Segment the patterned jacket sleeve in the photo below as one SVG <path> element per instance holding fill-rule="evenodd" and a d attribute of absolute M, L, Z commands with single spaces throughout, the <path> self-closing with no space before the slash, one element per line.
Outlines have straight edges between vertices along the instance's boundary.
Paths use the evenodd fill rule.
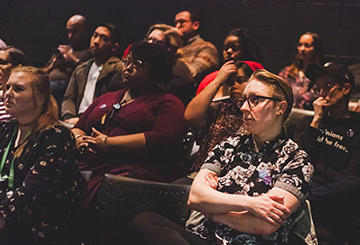
<path fill-rule="evenodd" d="M 65 170 L 69 164 L 75 164 L 74 160 L 75 148 L 75 143 L 71 133 L 60 128 L 55 127 L 46 130 L 40 133 L 34 145 L 32 144 L 35 142 L 30 142 L 24 149 L 24 151 L 30 150 L 30 155 L 32 148 L 40 147 L 36 150 L 40 151 L 39 157 L 34 161 L 27 174 L 20 188 L 16 188 L 12 196 L 2 201 L 0 207 L 0 211 L 6 220 L 7 224 L 21 215 L 22 212 L 30 212 L 33 207 L 39 207 L 44 200 L 41 196 L 46 196 L 46 200 L 57 204 L 62 202 L 62 197 L 64 197 L 66 193 L 62 185 L 66 181 L 77 181 L 75 180 L 71 180 L 69 176 L 64 176 Z M 31 159 L 31 155 L 30 157 L 26 159 Z"/>

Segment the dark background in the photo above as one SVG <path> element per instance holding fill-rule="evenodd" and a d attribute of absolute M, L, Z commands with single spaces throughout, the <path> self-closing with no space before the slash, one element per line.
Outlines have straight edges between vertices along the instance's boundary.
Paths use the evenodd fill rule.
<path fill-rule="evenodd" d="M 92 32 L 97 23 L 105 21 L 112 22 L 118 26 L 122 34 L 120 51 L 122 52 L 131 42 L 141 40 L 151 25 L 160 22 L 172 24 L 175 15 L 181 8 L 190 7 L 197 11 L 201 21 L 200 32 L 203 38 L 212 42 L 220 49 L 225 36 L 230 30 L 240 27 L 248 28 L 252 34 L 261 46 L 265 56 L 266 65 L 269 70 L 278 73 L 281 68 L 291 63 L 296 49 L 297 42 L 301 34 L 307 31 L 317 32 L 321 37 L 324 45 L 324 61 L 336 61 L 348 66 L 360 62 L 360 0 L 276 0 L 272 1 L 262 0 L 137 0 L 130 1 L 118 0 L 0 0 L 0 37 L 8 44 L 19 48 L 24 51 L 33 66 L 43 66 L 51 55 L 51 50 L 61 44 L 66 43 L 66 36 L 65 25 L 68 18 L 75 14 L 82 14 L 89 20 Z"/>

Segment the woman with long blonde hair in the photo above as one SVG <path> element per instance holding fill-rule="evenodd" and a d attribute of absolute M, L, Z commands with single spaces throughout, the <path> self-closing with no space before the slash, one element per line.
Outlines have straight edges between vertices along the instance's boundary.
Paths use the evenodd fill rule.
<path fill-rule="evenodd" d="M 76 147 L 73 133 L 59 122 L 56 102 L 50 93 L 50 85 L 47 75 L 38 68 L 24 66 L 13 69 L 6 84 L 5 105 L 6 112 L 12 115 L 13 121 L 0 123 L 0 150 L 2 154 L 0 166 L 0 244 L 79 244 L 72 234 L 74 230 L 72 226 L 75 217 L 74 212 L 80 208 L 81 194 L 86 184 L 75 162 Z"/>

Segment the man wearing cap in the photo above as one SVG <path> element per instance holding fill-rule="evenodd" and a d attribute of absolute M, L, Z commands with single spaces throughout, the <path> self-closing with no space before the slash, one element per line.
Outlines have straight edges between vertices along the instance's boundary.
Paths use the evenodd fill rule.
<path fill-rule="evenodd" d="M 349 111 L 348 106 L 350 95 L 354 87 L 354 76 L 345 66 L 330 62 L 321 66 L 313 63 L 307 67 L 305 73 L 308 78 L 314 82 L 313 92 L 319 96 L 313 103 L 314 109 L 314 117 L 305 119 L 298 123 L 294 138 L 308 153 L 315 168 L 315 172 L 312 184 L 312 193 L 310 197 L 315 226 L 325 228 L 332 236 L 340 235 L 337 237 L 331 237 L 329 241 L 333 241 L 346 233 L 347 239 L 356 242 L 360 241 L 355 236 L 359 236 L 359 206 L 358 200 L 360 193 L 360 175 L 359 171 L 360 161 L 360 114 Z"/>

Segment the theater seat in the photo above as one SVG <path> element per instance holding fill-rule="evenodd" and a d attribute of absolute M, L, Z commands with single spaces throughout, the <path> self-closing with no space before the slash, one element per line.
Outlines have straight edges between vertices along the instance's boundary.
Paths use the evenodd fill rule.
<path fill-rule="evenodd" d="M 120 244 L 115 242 L 126 237 L 127 230 L 132 220 L 139 214 L 143 212 L 153 212 L 161 215 L 183 226 L 189 212 L 187 205 L 187 201 L 190 189 L 189 185 L 182 185 L 156 182 L 141 180 L 109 174 L 106 174 L 95 196 L 96 202 L 96 207 L 99 211 L 101 215 L 102 231 L 101 231 L 104 244 Z"/>
<path fill-rule="evenodd" d="M 284 123 L 284 127 L 289 137 L 293 139 L 294 133 L 295 132 L 297 123 L 303 119 L 305 117 L 310 117 L 314 115 L 314 112 L 312 111 L 294 108 L 292 108 L 292 110 L 288 117 Z"/>

